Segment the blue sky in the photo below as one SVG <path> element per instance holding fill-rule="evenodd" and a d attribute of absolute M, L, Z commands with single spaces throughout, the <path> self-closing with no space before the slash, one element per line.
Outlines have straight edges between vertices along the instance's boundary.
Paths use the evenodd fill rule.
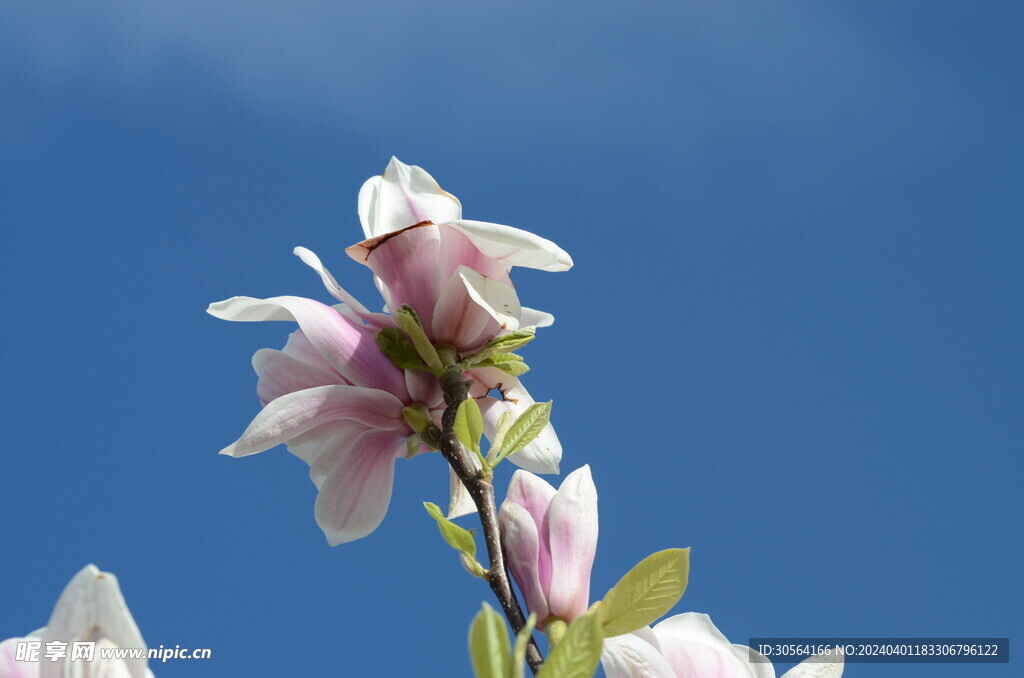
<path fill-rule="evenodd" d="M 7 543 L 1 563 L 0 638 L 43 626 L 62 585 L 87 561 L 116 572 L 149 644 L 213 648 L 213 661 L 154 666 L 157 676 L 348 675 L 468 675 L 465 628 L 487 591 L 460 568 L 419 503 L 444 500 L 447 475 L 437 456 L 400 463 L 390 515 L 376 534 L 330 550 L 311 516 L 315 493 L 301 462 L 280 449 L 240 461 L 216 456 L 258 410 L 249 358 L 257 348 L 283 344 L 286 325 L 228 325 L 204 314 L 206 304 L 231 295 L 326 297 L 318 280 L 289 253 L 300 243 L 317 251 L 346 287 L 369 302 L 373 283 L 341 250 L 359 239 L 355 191 L 393 155 L 426 168 L 463 202 L 466 216 L 528 228 L 560 243 L 578 263 L 568 274 L 520 271 L 515 280 L 525 304 L 554 312 L 558 322 L 525 350 L 532 394 L 553 400 L 566 471 L 590 462 L 600 495 L 601 535 L 592 588 L 598 597 L 637 560 L 660 547 L 693 546 L 691 585 L 678 610 L 706 611 L 736 643 L 759 636 L 1020 636 L 1021 404 L 1022 102 L 1019 38 L 1024 12 L 1018 3 L 506 3 L 120 2 L 6 4 L 0 11 L 0 276 L 7 303 L 0 387 L 7 437 L 0 507 Z M 1008 676 L 1020 669 L 1016 666 L 854 665 L 846 676 Z"/>

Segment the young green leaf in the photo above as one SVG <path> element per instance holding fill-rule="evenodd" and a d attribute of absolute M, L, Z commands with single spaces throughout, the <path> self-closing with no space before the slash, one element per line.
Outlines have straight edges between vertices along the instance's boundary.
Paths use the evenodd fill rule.
<path fill-rule="evenodd" d="M 600 613 L 595 611 L 576 618 L 569 626 L 563 638 L 553 649 L 537 674 L 537 678 L 589 678 L 594 675 L 600 659 L 604 636 L 602 629 Z"/>
<path fill-rule="evenodd" d="M 485 603 L 481 610 L 472 621 L 469 632 L 469 645 L 471 660 L 476 678 L 509 678 L 512 670 L 512 660 L 509 641 L 504 621 L 494 609 Z"/>
<path fill-rule="evenodd" d="M 489 341 L 485 344 L 485 349 L 496 349 L 501 352 L 510 352 L 515 350 L 524 346 L 535 338 L 536 327 L 529 326 L 517 330 L 494 338 Z M 493 352 L 488 355 L 493 355 Z"/>
<path fill-rule="evenodd" d="M 513 669 L 511 675 L 512 678 L 522 678 L 525 667 L 525 656 L 527 647 L 536 623 L 536 615 L 531 613 L 525 625 L 516 636 L 513 651 Z"/>
<path fill-rule="evenodd" d="M 552 404 L 552 401 L 544 403 L 535 403 L 525 410 L 514 422 L 503 439 L 497 459 L 498 461 L 520 450 L 534 440 L 543 430 L 549 421 Z"/>
<path fill-rule="evenodd" d="M 424 502 L 424 507 L 430 515 L 437 523 L 440 533 L 448 545 L 472 557 L 476 555 L 476 544 L 472 534 L 467 530 L 457 525 L 445 517 L 438 506 L 429 502 Z"/>
<path fill-rule="evenodd" d="M 457 410 L 454 425 L 454 433 L 466 448 L 478 454 L 480 453 L 480 440 L 483 433 L 483 421 L 480 409 L 474 398 L 468 398 L 461 402 Z"/>
<path fill-rule="evenodd" d="M 495 431 L 488 457 L 488 461 L 493 465 L 495 462 L 503 447 L 506 436 L 514 420 L 514 416 L 510 410 L 505 410 L 500 416 L 495 427 Z"/>
<path fill-rule="evenodd" d="M 400 328 L 408 337 L 418 354 L 429 369 L 439 373 L 444 368 L 435 348 L 427 337 L 420 321 L 414 310 L 408 306 L 403 306 L 395 315 L 395 319 Z"/>
<path fill-rule="evenodd" d="M 498 353 L 477 363 L 475 367 L 494 367 L 504 372 L 513 376 L 520 376 L 528 372 L 530 368 L 526 365 L 522 357 L 512 353 Z"/>
<path fill-rule="evenodd" d="M 605 596 L 601 604 L 604 620 L 604 633 L 607 638 L 632 632 L 650 624 L 666 613 L 680 600 L 687 586 L 689 565 L 689 548 L 659 551 L 647 557 L 628 572 Z"/>
<path fill-rule="evenodd" d="M 376 334 L 376 341 L 382 353 L 390 360 L 392 364 L 401 369 L 423 369 L 424 365 L 415 348 L 399 328 L 384 328 Z"/>

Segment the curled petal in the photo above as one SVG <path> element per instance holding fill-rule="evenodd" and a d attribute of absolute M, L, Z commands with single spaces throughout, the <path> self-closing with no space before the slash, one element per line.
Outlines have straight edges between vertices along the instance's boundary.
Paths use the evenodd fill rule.
<path fill-rule="evenodd" d="M 491 257 L 481 252 L 470 237 L 461 229 L 451 224 L 439 222 L 440 247 L 440 280 L 448 280 L 461 267 L 469 268 L 488 278 L 510 285 L 511 281 L 509 274 L 511 264 Z"/>
<path fill-rule="evenodd" d="M 621 636 L 605 639 L 601 659 L 601 663 L 607 678 L 679 678 L 657 648 L 636 634 L 627 634 Z"/>
<path fill-rule="evenodd" d="M 548 597 L 548 602 L 551 613 L 569 621 L 585 613 L 588 605 L 591 568 L 595 557 L 598 534 L 597 492 L 593 483 L 589 466 L 583 466 L 566 477 L 550 504 L 547 518 L 549 526 L 549 538 L 551 557 L 551 582 Z"/>
<path fill-rule="evenodd" d="M 315 367 L 279 351 L 271 349 L 261 349 L 253 355 L 252 364 L 259 378 L 257 385 L 257 394 L 264 405 L 283 395 L 297 391 L 324 385 L 342 385 L 346 383 L 342 377 L 332 370 L 328 371 Z"/>
<path fill-rule="evenodd" d="M 432 331 L 435 342 L 451 344 L 462 351 L 475 348 L 503 331 L 512 331 L 519 328 L 520 305 L 514 287 L 488 278 L 469 268 L 462 266 L 454 273 L 449 281 L 442 287 L 432 320 Z"/>
<path fill-rule="evenodd" d="M 299 246 L 294 248 L 293 252 L 300 260 L 319 274 L 326 288 L 334 297 L 348 306 L 358 315 L 369 314 L 369 310 L 339 285 L 333 275 L 326 268 L 316 254 L 307 248 Z"/>
<path fill-rule="evenodd" d="M 573 261 L 567 253 L 551 241 L 524 230 L 499 224 L 467 220 L 456 220 L 448 223 L 466 234 L 476 247 L 486 256 L 501 261 L 510 266 L 520 266 L 552 272 L 565 271 L 572 267 Z"/>
<path fill-rule="evenodd" d="M 431 176 L 420 167 L 407 165 L 393 157 L 381 177 L 373 177 L 365 182 L 359 194 L 358 205 L 360 220 L 367 239 L 399 230 L 423 221 L 442 223 L 461 218 L 461 205 L 457 198 L 443 190 Z"/>
<path fill-rule="evenodd" d="M 405 450 L 404 437 L 397 437 L 394 432 L 367 431 L 342 452 L 322 484 L 315 505 L 315 516 L 331 547 L 367 536 L 380 525 L 387 511 L 392 491 L 395 461 Z"/>
<path fill-rule="evenodd" d="M 394 431 L 402 425 L 401 415 L 402 403 L 395 397 L 383 391 L 348 385 L 333 385 L 316 387 L 284 395 L 270 402 L 256 417 L 238 440 L 222 450 L 221 454 L 240 457 L 263 451 L 308 432 L 317 427 L 338 420 L 350 420 L 378 430 Z"/>
<path fill-rule="evenodd" d="M 405 389 L 403 374 L 386 359 L 378 348 L 373 331 L 344 317 L 333 308 L 312 300 L 298 297 L 282 296 L 264 300 L 247 297 L 236 297 L 209 305 L 208 313 L 222 319 L 236 321 L 293 320 L 298 323 L 305 337 L 328 363 L 350 382 L 362 386 L 370 386 L 388 391 L 396 395 L 404 395 Z"/>
<path fill-rule="evenodd" d="M 529 512 L 521 506 L 507 499 L 502 505 L 499 512 L 499 519 L 503 542 L 507 548 L 508 565 L 523 595 L 528 611 L 537 615 L 538 625 L 542 626 L 550 614 L 544 589 L 539 570 L 539 559 L 544 549 L 542 545 L 537 526 Z"/>

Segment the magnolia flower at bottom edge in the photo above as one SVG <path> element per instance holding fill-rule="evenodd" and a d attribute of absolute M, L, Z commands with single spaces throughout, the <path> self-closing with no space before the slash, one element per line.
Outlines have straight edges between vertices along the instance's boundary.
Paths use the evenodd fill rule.
<path fill-rule="evenodd" d="M 0 678 L 153 678 L 153 673 L 148 668 L 147 647 L 122 595 L 116 576 L 90 564 L 75 575 L 62 592 L 45 627 L 22 638 L 11 638 L 0 643 Z M 37 661 L 18 660 L 17 653 L 18 643 L 39 643 Z M 95 643 L 92 662 L 81 658 L 72 660 L 75 642 Z M 119 649 L 142 649 L 143 658 L 103 658 L 101 652 Z M 47 643 L 63 643 L 67 656 L 54 661 L 46 659 Z"/>
<path fill-rule="evenodd" d="M 651 628 L 645 628 L 633 633 L 606 639 L 601 657 L 601 663 L 608 678 L 775 678 L 775 668 L 767 658 L 748 647 L 730 643 L 715 626 L 708 615 L 699 613 L 685 613 L 668 618 Z M 834 661 L 827 661 L 820 655 L 808 659 L 786 672 L 781 678 L 841 678 L 843 671 L 843 661 L 841 653 Z"/>

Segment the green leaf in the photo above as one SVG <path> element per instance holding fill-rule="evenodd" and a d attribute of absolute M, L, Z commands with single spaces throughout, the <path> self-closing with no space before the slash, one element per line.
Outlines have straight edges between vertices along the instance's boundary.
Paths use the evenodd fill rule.
<path fill-rule="evenodd" d="M 524 346 L 535 338 L 536 327 L 530 326 L 493 338 L 485 344 L 484 349 L 498 349 L 487 355 L 492 355 L 497 352 L 510 352 L 515 350 Z"/>
<path fill-rule="evenodd" d="M 376 341 L 382 353 L 390 360 L 392 364 L 401 369 L 422 369 L 424 365 L 414 346 L 398 328 L 386 328 L 376 333 Z"/>
<path fill-rule="evenodd" d="M 475 367 L 494 367 L 504 372 L 513 376 L 520 376 L 528 372 L 530 368 L 525 363 L 522 357 L 512 353 L 498 353 L 477 363 Z"/>
<path fill-rule="evenodd" d="M 497 355 L 509 353 L 524 346 L 535 338 L 536 327 L 529 326 L 494 338 L 487 342 L 477 353 L 467 357 L 462 361 L 461 366 L 465 369 L 475 366 Z"/>
<path fill-rule="evenodd" d="M 480 409 L 474 398 L 468 398 L 461 402 L 457 410 L 453 429 L 457 437 L 467 449 L 479 454 L 480 450 L 480 440 L 483 433 L 483 421 Z"/>
<path fill-rule="evenodd" d="M 471 532 L 457 525 L 445 517 L 438 506 L 429 502 L 424 502 L 424 506 L 430 516 L 434 518 L 438 525 L 440 533 L 448 545 L 472 557 L 476 555 L 476 544 Z"/>
<path fill-rule="evenodd" d="M 493 465 L 501 451 L 507 434 L 510 429 L 514 419 L 514 416 L 510 410 L 505 410 L 501 414 L 495 427 L 495 431 L 488 457 L 488 461 Z"/>
<path fill-rule="evenodd" d="M 577 618 L 571 623 L 563 638 L 554 648 L 538 673 L 536 678 L 589 678 L 594 675 L 600 659 L 604 636 L 602 629 L 600 612 L 594 611 Z"/>
<path fill-rule="evenodd" d="M 605 636 L 611 637 L 629 633 L 652 623 L 666 613 L 680 600 L 687 586 L 689 566 L 689 548 L 659 551 L 647 557 L 632 569 L 607 593 L 602 602 Z"/>
<path fill-rule="evenodd" d="M 481 610 L 472 621 L 469 632 L 469 645 L 471 660 L 476 678 L 509 678 L 512 670 L 512 660 L 509 641 L 504 621 L 493 608 L 484 603 Z"/>
<path fill-rule="evenodd" d="M 435 348 L 426 335 L 418 316 L 412 308 L 406 305 L 401 308 L 395 315 L 395 319 L 401 329 L 408 337 L 416 351 L 428 368 L 439 373 L 444 367 Z"/>
<path fill-rule="evenodd" d="M 525 658 L 526 650 L 536 622 L 536 615 L 531 613 L 525 625 L 517 635 L 513 649 L 513 663 L 512 678 L 522 678 L 525 667 Z"/>
<path fill-rule="evenodd" d="M 543 430 L 549 421 L 552 404 L 552 401 L 544 403 L 535 403 L 525 410 L 513 423 L 504 437 L 498 456 L 498 461 L 520 450 L 534 440 Z"/>

